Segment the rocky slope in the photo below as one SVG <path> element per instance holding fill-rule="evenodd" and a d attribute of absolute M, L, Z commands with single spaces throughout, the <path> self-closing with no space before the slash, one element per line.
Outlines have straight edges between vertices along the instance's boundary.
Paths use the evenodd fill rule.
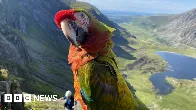
<path fill-rule="evenodd" d="M 179 44 L 177 43 L 188 45 L 194 47 L 196 47 L 196 9 L 194 9 L 189 11 L 188 11 L 184 13 L 174 16 L 176 17 L 170 23 L 165 26 L 160 28 L 157 30 L 159 34 L 160 37 L 165 38 L 169 41 L 173 42 L 173 44 Z"/>
<path fill-rule="evenodd" d="M 128 48 L 126 37 L 133 37 L 132 35 L 127 33 L 124 29 L 119 27 L 104 16 L 99 10 L 92 6 L 88 4 L 83 3 L 79 3 L 74 0 L 8 0 L 0 0 L 0 68 L 5 68 L 9 70 L 11 74 L 11 76 L 17 78 L 21 83 L 21 88 L 26 92 L 33 93 L 58 94 L 62 94 L 65 90 L 69 89 L 73 90 L 73 77 L 71 72 L 70 67 L 67 63 L 67 57 L 68 49 L 69 45 L 63 34 L 56 26 L 53 19 L 56 12 L 63 9 L 68 9 L 72 7 L 82 7 L 84 4 L 90 8 L 86 9 L 92 14 L 99 20 L 107 24 L 108 25 L 116 28 L 115 35 L 113 39 L 116 44 L 114 49 L 116 53 L 122 53 L 120 54 L 116 54 L 122 57 L 129 58 L 130 54 L 119 47 L 123 45 Z"/>
<path fill-rule="evenodd" d="M 67 88 L 71 89 L 72 78 L 71 73 L 67 64 L 65 55 L 66 56 L 68 44 L 61 33 L 56 27 L 53 21 L 53 17 L 56 12 L 61 9 L 68 9 L 69 7 L 60 1 L 32 0 L 13 0 L 9 1 L 5 0 L 1 0 L 0 7 L 0 18 L 1 16 L 0 25 L 0 59 L 0 63 L 2 66 L 2 68 L 6 68 L 15 76 L 23 79 L 21 80 L 22 84 L 22 88 L 27 92 L 32 92 L 37 93 L 41 92 L 44 93 L 49 88 L 48 92 L 52 94 L 56 89 L 60 93 Z"/>

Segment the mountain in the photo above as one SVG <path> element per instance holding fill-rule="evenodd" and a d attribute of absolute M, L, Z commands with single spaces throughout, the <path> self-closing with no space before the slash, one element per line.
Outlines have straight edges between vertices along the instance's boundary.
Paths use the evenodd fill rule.
<path fill-rule="evenodd" d="M 165 44 L 170 44 L 178 46 L 179 45 L 187 45 L 192 47 L 196 47 L 196 29 L 195 31 L 196 26 L 195 21 L 196 23 L 196 9 L 192 9 L 192 10 L 176 15 L 144 15 L 140 16 L 136 15 L 130 16 L 132 15 L 127 16 L 117 15 L 116 13 L 115 18 L 113 15 L 107 14 L 110 19 L 111 20 L 118 24 L 122 27 L 126 28 L 127 30 L 133 34 L 138 38 L 146 41 L 147 40 L 154 41 Z"/>
<path fill-rule="evenodd" d="M 175 15 L 151 15 L 149 16 L 144 15 L 140 16 L 118 16 L 112 17 L 114 16 L 108 16 L 110 20 L 114 21 L 116 23 L 120 26 L 124 28 L 129 32 L 137 37 L 137 39 L 142 40 L 146 42 L 157 43 L 166 44 L 166 45 L 170 44 L 169 42 L 164 39 L 159 37 L 155 31 L 154 30 L 158 28 L 162 27 L 166 25 L 172 21 L 174 19 Z"/>
<path fill-rule="evenodd" d="M 128 23 L 141 28 L 148 29 L 155 29 L 163 26 L 169 23 L 173 20 L 174 16 L 175 15 L 147 15 L 143 16 L 145 15 L 137 16 L 138 15 L 134 16 L 117 16 L 115 17 L 109 16 L 110 19 L 118 24 L 124 23 Z"/>
<path fill-rule="evenodd" d="M 100 10 L 102 11 L 104 15 L 115 17 L 122 16 L 147 16 L 156 15 L 152 13 L 136 12 L 132 12 L 124 11 L 119 11 L 105 10 Z"/>
<path fill-rule="evenodd" d="M 192 9 L 192 10 L 186 12 L 175 16 L 173 20 L 168 24 L 167 25 L 162 27 L 158 29 L 157 28 L 158 35 L 162 38 L 164 38 L 168 40 L 169 41 L 173 42 L 173 44 L 184 44 L 189 46 L 196 47 L 196 15 L 196 9 Z"/>
<path fill-rule="evenodd" d="M 62 9 L 69 9 L 69 7 L 66 3 L 59 0 L 55 1 L 49 0 L 8 0 L 1 0 L 0 5 L 0 40 L 0 49 L 0 62 L 1 68 L 6 68 L 11 72 L 12 76 L 21 81 L 21 85 L 22 89 L 26 92 L 35 93 L 46 93 L 53 94 L 53 91 L 59 91 L 60 94 L 64 89 L 69 88 L 71 89 L 72 79 L 72 74 L 67 63 L 67 59 L 66 55 L 68 51 L 68 42 L 63 36 L 59 29 L 55 26 L 53 18 L 56 12 Z"/>
<path fill-rule="evenodd" d="M 54 22 L 54 16 L 57 11 L 64 9 L 69 9 L 75 7 L 81 8 L 85 8 L 95 17 L 99 20 L 112 27 L 116 28 L 116 31 L 114 32 L 115 36 L 112 40 L 116 43 L 114 50 L 119 57 L 123 57 L 128 59 L 132 58 L 130 54 L 121 48 L 122 44 L 125 47 L 129 48 L 127 39 L 125 38 L 134 37 L 116 24 L 111 21 L 105 16 L 96 8 L 88 3 L 78 2 L 74 0 L 8 0 L 0 0 L 0 68 L 4 68 L 9 70 L 10 76 L 20 81 L 22 90 L 29 93 L 40 94 L 40 93 L 51 94 L 63 94 L 65 90 L 69 89 L 73 91 L 73 76 L 67 61 L 67 56 L 68 52 L 69 44 L 61 31 L 57 27 Z"/>

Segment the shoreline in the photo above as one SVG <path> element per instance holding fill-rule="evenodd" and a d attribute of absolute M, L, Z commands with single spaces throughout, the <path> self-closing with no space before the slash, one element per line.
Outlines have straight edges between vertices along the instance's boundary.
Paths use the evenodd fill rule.
<path fill-rule="evenodd" d="M 185 54 L 175 52 L 165 51 L 156 51 L 158 52 L 154 52 L 159 55 L 158 53 L 160 52 L 163 53 L 170 53 L 182 56 L 190 58 L 196 59 L 196 56 L 185 55 Z"/>

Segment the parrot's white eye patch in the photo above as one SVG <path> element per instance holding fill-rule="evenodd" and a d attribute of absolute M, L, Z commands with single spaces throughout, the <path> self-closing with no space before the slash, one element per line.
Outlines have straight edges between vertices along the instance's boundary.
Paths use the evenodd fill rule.
<path fill-rule="evenodd" d="M 88 31 L 89 21 L 89 17 L 83 12 L 76 12 L 74 15 L 76 19 L 76 21 L 75 21 L 79 27 L 83 28 L 87 33 Z"/>

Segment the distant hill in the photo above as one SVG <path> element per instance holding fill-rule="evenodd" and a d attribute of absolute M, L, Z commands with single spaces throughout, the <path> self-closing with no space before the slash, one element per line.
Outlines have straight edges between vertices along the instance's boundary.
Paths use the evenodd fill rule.
<path fill-rule="evenodd" d="M 188 11 L 184 13 L 177 15 L 175 17 L 170 23 L 165 26 L 158 29 L 157 31 L 159 34 L 159 36 L 173 42 L 173 44 L 178 44 L 176 43 L 188 45 L 189 46 L 196 47 L 196 9 L 194 9 L 189 11 Z"/>
<path fill-rule="evenodd" d="M 64 36 L 62 32 L 58 29 L 54 22 L 54 17 L 56 12 L 63 9 L 69 9 L 75 7 L 81 8 L 85 8 L 99 20 L 112 27 L 116 28 L 115 35 L 116 36 L 112 38 L 116 45 L 114 49 L 119 57 L 123 57 L 128 59 L 132 58 L 131 55 L 124 50 L 120 46 L 122 45 L 129 48 L 127 38 L 134 37 L 116 24 L 111 21 L 105 16 L 96 8 L 86 3 L 81 2 L 77 2 L 74 0 L 0 0 L 0 68 L 5 68 L 9 70 L 12 77 L 18 79 L 21 83 L 21 88 L 26 92 L 38 94 L 42 93 L 49 94 L 63 94 L 65 90 L 69 89 L 73 91 L 73 75 L 69 65 L 67 63 L 67 56 L 68 52 L 69 44 L 67 40 Z"/>
<path fill-rule="evenodd" d="M 109 16 L 110 19 L 126 29 L 140 39 L 145 40 L 145 41 L 150 39 L 152 41 L 157 41 L 160 43 L 169 44 L 177 46 L 182 45 L 186 46 L 187 45 L 192 47 L 196 47 L 196 29 L 195 31 L 196 25 L 196 9 L 193 9 L 191 10 L 181 14 L 175 15 L 160 15 L 140 16 L 116 16 L 118 17 Z"/>
<path fill-rule="evenodd" d="M 130 23 L 136 26 L 138 26 L 142 28 L 151 29 L 155 29 L 165 25 L 172 21 L 174 19 L 174 15 L 155 15 L 139 16 L 118 16 L 114 17 L 109 15 L 109 18 L 113 21 L 119 24 L 120 23 Z"/>
<path fill-rule="evenodd" d="M 114 16 L 109 16 L 109 19 L 113 21 L 119 25 L 120 26 L 124 28 L 129 32 L 133 34 L 137 38 L 141 40 L 153 43 L 159 43 L 166 44 L 168 45 L 169 43 L 164 38 L 160 38 L 154 30 L 156 30 L 156 29 L 164 26 L 171 22 L 174 19 L 175 15 L 167 15 L 163 14 L 165 15 L 153 15 L 147 16 L 149 15 L 143 16 L 118 16 L 112 17 Z"/>
<path fill-rule="evenodd" d="M 151 14 L 138 15 L 135 13 L 131 14 L 127 16 L 123 16 L 124 13 L 117 14 L 119 13 L 117 12 L 105 12 L 108 17 L 113 21 L 123 27 L 127 29 L 129 32 L 134 34 L 135 36 L 144 40 L 148 40 L 148 39 L 157 41 L 161 43 L 162 42 L 165 44 L 169 44 L 178 46 L 181 45 L 196 47 L 196 21 L 196 9 L 192 9 L 192 10 L 176 15 L 149 15 Z"/>
<path fill-rule="evenodd" d="M 108 16 L 114 16 L 112 17 L 121 16 L 147 16 L 156 15 L 152 13 L 136 12 L 132 12 L 122 11 L 117 11 L 105 10 L 101 10 L 102 13 Z"/>

